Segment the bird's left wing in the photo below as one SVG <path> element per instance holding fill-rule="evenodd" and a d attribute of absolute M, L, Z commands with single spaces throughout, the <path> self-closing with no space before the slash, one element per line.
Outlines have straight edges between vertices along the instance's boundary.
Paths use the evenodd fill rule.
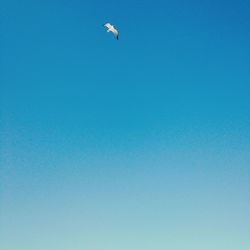
<path fill-rule="evenodd" d="M 102 26 L 104 26 L 108 28 L 108 29 L 112 28 L 112 25 L 109 23 L 107 23 Z"/>

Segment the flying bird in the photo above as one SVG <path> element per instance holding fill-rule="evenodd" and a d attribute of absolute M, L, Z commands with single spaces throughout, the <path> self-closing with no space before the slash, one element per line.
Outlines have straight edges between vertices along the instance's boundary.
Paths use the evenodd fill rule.
<path fill-rule="evenodd" d="M 119 34 L 117 30 L 114 26 L 109 23 L 105 23 L 107 24 L 103 24 L 105 25 L 103 26 L 107 28 L 107 32 L 112 32 L 118 41 L 119 37 Z"/>

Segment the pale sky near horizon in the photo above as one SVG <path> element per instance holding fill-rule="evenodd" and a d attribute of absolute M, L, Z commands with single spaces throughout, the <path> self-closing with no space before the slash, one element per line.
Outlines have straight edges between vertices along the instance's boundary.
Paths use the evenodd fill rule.
<path fill-rule="evenodd" d="M 0 5 L 0 169 L 0 250 L 122 250 L 248 250 L 250 243 L 250 67 L 249 1 L 197 1 L 133 1 L 47 0 L 33 1 L 1 0 Z M 120 31 L 119 42 L 102 27 L 106 21 L 114 24 Z"/>

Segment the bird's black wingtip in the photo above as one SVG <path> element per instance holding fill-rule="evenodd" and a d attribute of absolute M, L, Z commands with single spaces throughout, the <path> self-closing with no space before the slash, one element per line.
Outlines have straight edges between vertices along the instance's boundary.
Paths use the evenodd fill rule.
<path fill-rule="evenodd" d="M 119 40 L 119 36 L 117 36 L 116 39 Z"/>

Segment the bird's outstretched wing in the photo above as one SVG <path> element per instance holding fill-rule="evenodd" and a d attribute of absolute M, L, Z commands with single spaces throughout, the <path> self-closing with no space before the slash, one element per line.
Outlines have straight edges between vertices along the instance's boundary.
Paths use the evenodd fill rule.
<path fill-rule="evenodd" d="M 110 23 L 107 23 L 103 25 L 109 29 L 113 27 L 112 26 Z"/>
<path fill-rule="evenodd" d="M 113 33 L 118 41 L 119 38 L 119 34 L 117 30 L 115 29 L 114 28 Z"/>

